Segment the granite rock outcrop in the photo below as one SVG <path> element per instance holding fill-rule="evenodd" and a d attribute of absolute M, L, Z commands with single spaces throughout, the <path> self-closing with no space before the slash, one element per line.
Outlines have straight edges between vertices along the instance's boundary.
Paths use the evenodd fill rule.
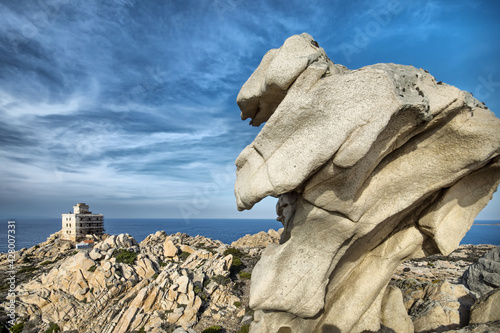
<path fill-rule="evenodd" d="M 353 70 L 332 62 L 310 34 L 291 36 L 280 48 L 269 51 L 239 93 L 237 99 L 242 119 L 251 118 L 251 125 L 265 124 L 253 142 L 244 149 L 236 160 L 237 172 L 235 191 L 238 210 L 248 209 L 267 196 L 278 197 L 277 212 L 284 229 L 280 243 L 268 246 L 253 271 L 250 305 L 256 312 L 251 332 L 350 332 L 377 331 L 383 325 L 387 306 L 384 300 L 400 298 L 387 286 L 395 269 L 405 260 L 422 257 L 436 253 L 449 254 L 457 247 L 478 213 L 489 201 L 500 180 L 500 120 L 482 103 L 466 92 L 436 80 L 426 70 L 395 64 L 377 64 Z"/>
<path fill-rule="evenodd" d="M 487 323 L 489 322 L 500 321 L 500 288 L 496 288 L 481 297 L 473 306 L 471 310 L 471 314 L 470 323 L 475 324 Z"/>
<path fill-rule="evenodd" d="M 282 228 L 277 231 L 270 229 L 267 233 L 263 231 L 252 235 L 248 234 L 237 240 L 231 243 L 231 247 L 240 248 L 265 248 L 270 244 L 274 243 L 278 244 L 282 234 L 284 228 Z"/>
<path fill-rule="evenodd" d="M 239 307 L 242 301 L 235 286 L 237 278 L 230 278 L 233 261 L 233 254 L 223 254 L 229 247 L 219 241 L 199 236 L 193 237 L 183 234 L 166 235 L 162 230 L 139 243 L 128 234 L 114 235 L 100 241 L 90 250 L 73 250 L 70 242 L 60 242 L 59 234 L 52 235 L 45 244 L 61 257 L 36 264 L 32 260 L 40 253 L 46 253 L 42 247 L 38 246 L 18 252 L 19 264 L 32 265 L 34 275 L 28 282 L 17 285 L 15 293 L 18 300 L 16 310 L 17 316 L 29 322 L 37 322 L 37 318 L 46 323 L 56 323 L 61 330 L 76 330 L 80 332 L 119 333 L 142 330 L 159 333 L 172 331 L 176 328 L 191 332 L 202 318 L 217 316 L 222 312 L 228 316 L 238 318 L 244 315 Z M 165 249 L 171 245 L 178 249 L 175 255 L 165 255 Z M 41 323 L 36 329 L 45 330 Z"/>
<path fill-rule="evenodd" d="M 468 288 L 474 292 L 479 296 L 481 296 L 497 288 L 500 288 L 500 246 L 499 246 L 491 250 L 478 260 L 478 262 L 471 266 L 464 272 L 463 279 Z"/>

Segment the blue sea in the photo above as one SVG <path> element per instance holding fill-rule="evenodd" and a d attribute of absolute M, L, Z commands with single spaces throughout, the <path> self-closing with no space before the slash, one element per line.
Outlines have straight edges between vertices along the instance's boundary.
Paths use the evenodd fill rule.
<path fill-rule="evenodd" d="M 143 219 L 105 218 L 105 233 L 112 234 L 128 233 L 132 235 L 139 243 L 149 235 L 163 229 L 168 234 L 173 234 L 179 232 L 185 233 L 191 236 L 201 235 L 209 238 L 216 239 L 228 244 L 248 234 L 253 234 L 271 229 L 277 230 L 282 227 L 280 222 L 270 219 L 193 219 L 189 220 L 179 219 Z M 15 240 L 16 250 L 26 247 L 30 247 L 46 240 L 49 235 L 61 229 L 61 218 L 41 218 L 39 219 L 21 219 L 15 220 Z M 460 244 L 487 244 L 500 245 L 500 221 L 496 220 L 481 221 L 477 220 Z M 8 248 L 7 232 L 8 228 L 8 220 L 2 220 L 0 228 L 0 252 L 6 252 Z"/>
<path fill-rule="evenodd" d="M 269 219 L 192 219 L 188 220 L 182 219 L 140 219 L 118 218 L 105 218 L 104 222 L 105 232 L 109 234 L 116 234 L 127 233 L 134 237 L 139 243 L 150 234 L 163 230 L 168 234 L 173 234 L 178 232 L 185 233 L 191 236 L 201 235 L 210 238 L 219 240 L 225 243 L 230 243 L 248 234 L 253 234 L 271 229 L 276 230 L 282 227 L 281 223 L 275 220 Z M 15 220 L 16 239 L 16 249 L 18 250 L 24 247 L 30 247 L 46 240 L 49 235 L 56 232 L 61 229 L 61 218 L 40 218 L 38 219 L 19 219 Z M 8 220 L 2 220 L 0 228 L 0 252 L 6 252 L 8 248 L 7 234 L 8 226 Z"/>

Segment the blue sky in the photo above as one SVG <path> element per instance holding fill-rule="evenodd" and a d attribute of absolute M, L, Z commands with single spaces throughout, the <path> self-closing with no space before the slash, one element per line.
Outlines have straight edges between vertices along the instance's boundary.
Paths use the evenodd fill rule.
<path fill-rule="evenodd" d="M 380 62 L 394 62 L 426 69 L 439 80 L 469 91 L 500 116 L 500 2 L 494 1 L 258 1 L 229 0 L 169 1 L 107 0 L 93 1 L 43 0 L 31 1 L 1 0 L 0 8 L 0 216 L 4 218 L 37 217 L 56 217 L 69 210 L 77 202 L 86 202 L 95 211 L 110 217 L 203 218 L 275 218 L 275 198 L 266 199 L 249 212 L 237 212 L 233 191 L 235 175 L 234 161 L 242 149 L 251 142 L 260 129 L 240 120 L 236 97 L 242 85 L 255 69 L 266 51 L 280 46 L 290 35 L 307 32 L 314 37 L 333 61 L 353 69 Z M 478 217 L 484 219 L 500 219 L 500 200 L 497 196 Z"/>

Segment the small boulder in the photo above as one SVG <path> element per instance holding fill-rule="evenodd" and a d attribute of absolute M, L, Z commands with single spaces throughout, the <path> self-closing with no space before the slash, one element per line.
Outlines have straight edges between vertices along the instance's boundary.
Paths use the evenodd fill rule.
<path fill-rule="evenodd" d="M 94 260 L 99 260 L 104 256 L 95 248 L 93 249 L 89 252 L 89 257 Z"/>
<path fill-rule="evenodd" d="M 197 251 L 195 250 L 189 246 L 187 245 L 182 244 L 180 247 L 180 249 L 182 252 L 186 252 L 191 254 Z"/>
<path fill-rule="evenodd" d="M 382 303 L 381 316 L 382 323 L 387 327 L 394 330 L 395 332 L 406 333 L 414 333 L 414 328 L 411 319 L 407 313 L 405 306 L 403 302 L 403 297 L 402 293 L 400 289 L 394 286 L 388 286 L 385 292 Z"/>
<path fill-rule="evenodd" d="M 167 257 L 171 258 L 176 256 L 179 250 L 178 249 L 172 241 L 168 237 L 165 241 L 163 249 L 164 256 Z"/>
<path fill-rule="evenodd" d="M 433 283 L 424 288 L 420 294 L 421 298 L 419 298 L 411 305 L 410 314 L 413 320 L 415 332 L 431 331 L 440 328 L 453 329 L 457 329 L 467 325 L 470 308 L 473 302 L 473 297 L 463 285 L 455 285 L 451 284 L 447 281 Z"/>
<path fill-rule="evenodd" d="M 471 310 L 471 315 L 470 324 L 479 324 L 494 321 L 500 320 L 500 288 L 498 288 L 493 290 L 486 294 L 477 301 L 473 306 Z"/>

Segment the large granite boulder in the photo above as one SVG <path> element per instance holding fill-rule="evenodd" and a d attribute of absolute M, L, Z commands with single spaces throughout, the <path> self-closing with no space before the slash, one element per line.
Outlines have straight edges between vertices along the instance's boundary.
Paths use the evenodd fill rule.
<path fill-rule="evenodd" d="M 496 288 L 500 288 L 500 246 L 498 246 L 485 254 L 485 255 L 478 260 L 478 262 L 472 265 L 464 272 L 463 279 L 464 283 L 467 285 L 469 289 L 481 296 L 491 291 Z"/>
<path fill-rule="evenodd" d="M 243 86 L 237 99 L 243 119 L 251 118 L 251 125 L 266 123 L 253 142 L 245 148 L 237 159 L 236 199 L 239 210 L 249 209 L 266 196 L 278 197 L 277 211 L 284 228 L 280 244 L 269 244 L 252 274 L 250 306 L 256 310 L 252 332 L 354 332 L 379 329 L 385 311 L 386 287 L 395 268 L 404 260 L 437 253 L 448 254 L 455 249 L 472 224 L 475 217 L 491 198 L 500 181 L 500 121 L 490 110 L 468 93 L 436 80 L 423 69 L 393 64 L 377 64 L 353 71 L 332 62 L 310 35 L 303 34 L 288 38 L 282 47 L 268 52 L 257 69 Z"/>

